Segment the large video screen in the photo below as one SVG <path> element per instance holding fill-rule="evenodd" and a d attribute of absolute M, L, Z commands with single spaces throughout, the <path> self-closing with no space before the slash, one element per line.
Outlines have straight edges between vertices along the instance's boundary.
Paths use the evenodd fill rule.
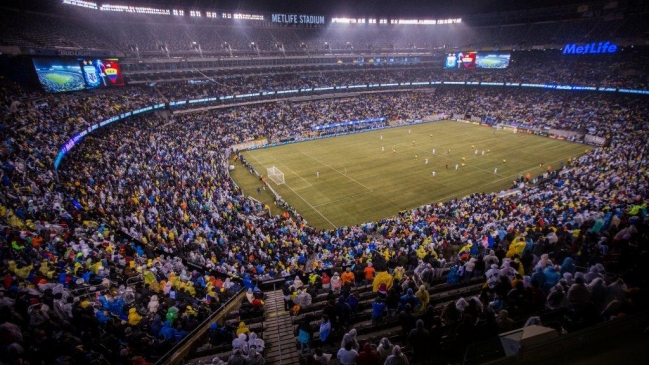
<path fill-rule="evenodd" d="M 84 78 L 89 88 L 100 87 L 123 86 L 125 83 L 119 65 L 116 60 L 106 59 L 85 59 L 80 60 L 82 67 Z"/>
<path fill-rule="evenodd" d="M 476 65 L 477 68 L 498 69 L 503 69 L 508 67 L 510 63 L 511 54 L 507 53 L 497 53 L 477 52 Z"/>
<path fill-rule="evenodd" d="M 455 53 L 450 53 L 446 55 L 444 67 L 448 69 L 473 69 L 477 68 L 484 69 L 503 69 L 508 67 L 510 63 L 511 54 L 507 53 L 485 52 L 459 52 Z"/>
<path fill-rule="evenodd" d="M 46 92 L 56 93 L 57 92 L 64 92 L 82 90 L 86 88 L 86 84 L 83 77 L 80 64 L 77 59 L 51 58 L 34 58 L 33 63 L 39 80 Z"/>
<path fill-rule="evenodd" d="M 456 53 L 451 53 L 447 54 L 445 64 L 445 68 L 472 69 L 476 69 L 476 52 L 458 52 Z"/>
<path fill-rule="evenodd" d="M 79 59 L 69 58 L 34 58 L 33 63 L 40 82 L 45 91 L 55 93 L 81 90 L 89 88 L 121 86 L 125 85 L 124 79 L 119 65 L 116 59 L 95 59 L 83 58 Z"/>

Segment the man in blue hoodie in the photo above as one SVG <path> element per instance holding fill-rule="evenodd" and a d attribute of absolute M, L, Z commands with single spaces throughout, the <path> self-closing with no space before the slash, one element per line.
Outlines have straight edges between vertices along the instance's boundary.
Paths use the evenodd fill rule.
<path fill-rule="evenodd" d="M 386 304 L 382 299 L 381 297 L 377 296 L 372 304 L 372 322 L 374 323 L 380 320 L 385 316 L 386 310 Z"/>

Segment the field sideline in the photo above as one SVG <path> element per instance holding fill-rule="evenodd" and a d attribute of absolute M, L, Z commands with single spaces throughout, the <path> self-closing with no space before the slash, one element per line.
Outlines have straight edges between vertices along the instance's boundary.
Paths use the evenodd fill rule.
<path fill-rule="evenodd" d="M 244 156 L 260 174 L 266 175 L 266 169 L 274 165 L 284 173 L 286 184 L 280 185 L 270 182 L 274 189 L 312 225 L 319 228 L 327 229 L 377 220 L 391 216 L 402 210 L 447 200 L 476 192 L 492 192 L 508 188 L 517 176 L 530 172 L 535 177 L 549 166 L 557 168 L 569 158 L 582 154 L 588 146 L 538 136 L 519 134 L 475 125 L 449 121 L 442 121 L 374 131 L 244 152 Z M 259 185 L 258 181 L 242 176 L 244 170 L 239 163 L 233 177 L 246 193 L 258 198 L 254 192 Z M 545 166 L 538 167 L 542 160 Z"/>

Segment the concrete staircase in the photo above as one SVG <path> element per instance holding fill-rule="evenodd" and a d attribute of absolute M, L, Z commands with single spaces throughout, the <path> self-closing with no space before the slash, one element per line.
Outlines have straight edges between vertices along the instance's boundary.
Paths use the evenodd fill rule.
<path fill-rule="evenodd" d="M 293 329 L 292 319 L 288 311 L 284 311 L 284 303 L 282 290 L 267 292 L 267 299 L 265 303 L 264 336 L 266 347 L 264 355 L 267 365 L 300 365 L 300 356 L 296 346 L 296 341 Z"/>

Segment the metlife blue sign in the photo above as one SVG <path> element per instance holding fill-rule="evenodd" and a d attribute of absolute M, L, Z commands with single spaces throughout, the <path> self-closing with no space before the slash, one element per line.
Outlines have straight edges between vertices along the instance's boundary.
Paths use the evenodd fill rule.
<path fill-rule="evenodd" d="M 563 49 L 563 54 L 608 54 L 617 52 L 618 46 L 609 42 L 601 42 L 597 43 L 593 42 L 593 43 L 583 45 L 573 44 L 566 44 Z"/>

